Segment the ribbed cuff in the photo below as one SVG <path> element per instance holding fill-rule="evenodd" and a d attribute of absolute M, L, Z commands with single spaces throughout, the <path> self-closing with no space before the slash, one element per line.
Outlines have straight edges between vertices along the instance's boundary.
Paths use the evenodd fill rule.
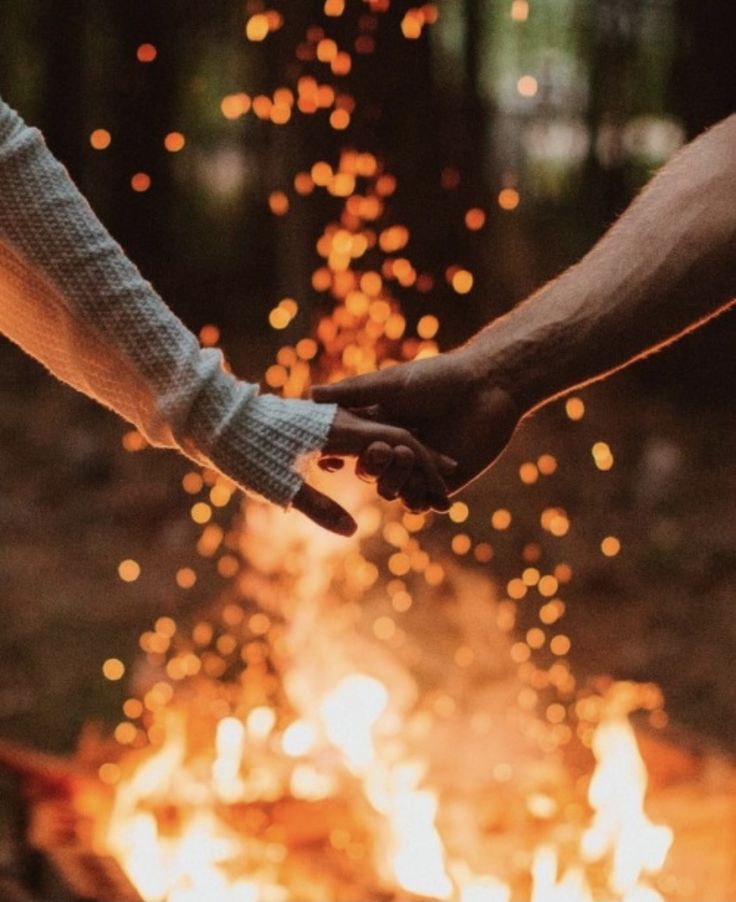
<path fill-rule="evenodd" d="M 112 390 L 92 394 L 119 410 L 132 408 L 134 422 L 155 444 L 175 445 L 199 462 L 209 462 L 239 485 L 281 506 L 288 506 L 303 482 L 301 470 L 305 457 L 324 447 L 337 407 L 258 394 L 257 386 L 238 381 L 221 371 L 221 355 L 211 349 L 200 351 L 195 338 L 167 308 L 103 228 L 69 178 L 63 166 L 50 155 L 38 130 L 30 128 L 0 99 L 0 231 L 65 297 L 70 321 L 90 329 L 98 342 L 131 365 L 127 380 L 116 379 Z M 115 403 L 116 394 L 125 390 L 130 385 L 131 404 Z M 142 398 L 139 411 L 134 406 Z"/>
<path fill-rule="evenodd" d="M 272 395 L 255 395 L 248 400 L 229 421 L 220 433 L 212 450 L 212 462 L 224 473 L 247 489 L 282 507 L 287 507 L 303 483 L 303 475 L 308 457 L 321 449 L 325 444 L 337 410 L 336 405 L 322 405 L 309 401 L 285 399 Z"/>

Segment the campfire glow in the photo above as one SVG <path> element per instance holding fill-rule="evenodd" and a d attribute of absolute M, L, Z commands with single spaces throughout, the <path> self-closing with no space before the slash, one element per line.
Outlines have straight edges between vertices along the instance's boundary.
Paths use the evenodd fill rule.
<path fill-rule="evenodd" d="M 187 726 L 181 713 L 166 715 L 166 741 L 118 784 L 103 844 L 116 855 L 146 902 L 206 902 L 209 898 L 235 902 L 312 898 L 330 882 L 304 887 L 290 885 L 287 863 L 289 831 L 298 850 L 305 839 L 312 846 L 310 804 L 314 804 L 317 818 L 325 814 L 319 803 L 353 791 L 354 828 L 361 834 L 370 826 L 372 883 L 386 899 L 397 893 L 467 902 L 509 902 L 520 878 L 508 883 L 493 874 L 475 874 L 466 861 L 449 856 L 437 825 L 439 794 L 425 781 L 426 764 L 400 754 L 406 723 L 381 730 L 387 709 L 388 690 L 372 677 L 352 673 L 321 701 L 319 720 L 296 719 L 282 731 L 268 729 L 276 719 L 270 708 L 254 708 L 245 721 L 230 716 L 218 722 L 212 749 L 195 752 L 187 738 Z M 643 809 L 646 776 L 629 721 L 617 717 L 599 724 L 593 744 L 598 764 L 587 791 L 593 814 L 589 827 L 579 834 L 577 851 L 570 856 L 551 845 L 538 845 L 531 860 L 531 902 L 589 902 L 595 898 L 585 873 L 591 863 L 605 862 L 607 898 L 631 902 L 654 902 L 663 898 L 645 879 L 661 869 L 672 839 L 671 830 L 650 823 Z M 249 804 L 265 818 L 258 805 L 288 798 L 294 802 L 293 824 L 282 824 L 276 842 L 251 830 L 260 820 L 247 817 Z M 351 850 L 350 828 L 318 826 L 315 854 L 319 854 L 323 829 L 333 847 Z M 257 766 L 267 748 L 273 769 L 270 781 Z M 351 853 L 362 860 L 362 848 Z"/>
<path fill-rule="evenodd" d="M 214 473 L 188 474 L 184 489 L 198 496 L 191 517 L 202 529 L 197 550 L 231 581 L 225 597 L 203 620 L 188 626 L 163 616 L 140 640 L 145 656 L 140 697 L 127 700 L 115 737 L 126 752 L 99 770 L 114 791 L 107 818 L 100 819 L 98 847 L 117 858 L 145 902 L 285 902 L 289 900 L 430 898 L 466 902 L 590 902 L 595 899 L 647 902 L 663 899 L 655 885 L 673 836 L 667 828 L 651 824 L 644 811 L 646 774 L 627 715 L 638 707 L 661 713 L 661 697 L 652 687 L 615 686 L 599 696 L 581 697 L 565 657 L 571 642 L 558 628 L 566 606 L 556 594 L 572 574 L 564 560 L 542 572 L 531 552 L 500 598 L 493 583 L 421 543 L 429 518 L 383 510 L 353 478 L 342 483 L 341 501 L 358 515 L 359 533 L 350 541 L 324 534 L 304 520 L 249 502 L 244 527 L 219 526 L 213 508 L 225 508 L 234 489 Z M 334 166 L 322 159 L 293 179 L 300 196 L 322 190 L 343 203 L 339 218 L 326 226 L 316 246 L 322 261 L 311 282 L 336 305 L 316 326 L 315 336 L 282 348 L 266 374 L 267 384 L 287 396 L 301 396 L 311 383 L 437 353 L 438 317 L 420 316 L 413 337 L 395 296 L 401 287 L 430 292 L 435 277 L 419 272 L 407 256 L 409 229 L 387 221 L 387 203 L 397 184 L 374 154 L 348 149 Z M 355 108 L 352 99 L 305 75 L 296 83 L 296 108 L 306 116 L 334 102 L 336 111 Z M 540 596 L 539 624 L 512 642 L 517 602 L 535 592 Z M 428 4 L 413 11 L 401 28 L 409 41 L 436 20 L 436 7 Z M 564 509 L 552 506 L 541 513 L 541 528 L 552 537 L 565 537 L 570 525 Z M 528 485 L 555 472 L 557 461 L 548 454 L 522 466 L 519 479 Z M 566 761 L 564 750 L 591 747 L 597 763 L 585 794 L 586 775 Z M 273 308 L 269 321 L 276 330 L 288 327 L 299 307 L 288 297 Z M 461 644 L 443 647 L 444 610 L 453 605 Z M 469 291 L 473 275 L 457 265 L 444 274 L 457 293 Z M 470 534 L 456 533 L 450 545 L 456 557 L 474 548 Z M 489 542 L 478 542 L 472 556 L 482 565 L 495 553 Z M 489 520 L 495 530 L 507 530 L 512 514 L 498 509 Z M 458 525 L 468 517 L 468 505 L 457 503 L 449 518 Z M 582 401 L 567 405 L 571 420 L 583 417 Z M 531 656 L 544 648 L 547 666 L 535 666 Z M 288 210 L 288 198 L 286 203 L 270 200 L 276 216 Z M 183 568 L 179 585 L 191 584 L 192 569 Z M 277 103 L 295 104 L 295 94 L 284 92 Z M 411 630 L 400 617 L 417 611 Z M 389 8 L 375 0 L 372 13 Z"/>
<path fill-rule="evenodd" d="M 590 902 L 597 898 L 649 902 L 663 898 L 650 882 L 663 865 L 672 837 L 670 829 L 651 824 L 644 813 L 646 773 L 626 711 L 637 704 L 656 705 L 657 693 L 625 684 L 608 689 L 607 699 L 588 697 L 580 709 L 599 718 L 591 742 L 597 765 L 588 787 L 589 815 L 566 815 L 563 800 L 578 791 L 562 760 L 553 756 L 504 766 L 484 767 L 485 739 L 475 735 L 470 749 L 485 780 L 463 790 L 442 774 L 460 748 L 436 746 L 436 711 L 428 711 L 412 672 L 375 643 L 360 636 L 352 620 L 348 574 L 342 576 L 347 602 L 329 596 L 341 559 L 358 560 L 360 537 L 343 546 L 297 519 L 285 531 L 280 513 L 259 506 L 242 536 L 249 556 L 244 583 L 261 601 L 248 617 L 245 606 L 227 599 L 219 611 L 187 633 L 160 623 L 170 635 L 167 654 L 157 659 L 164 669 L 194 653 L 201 664 L 194 675 L 167 682 L 169 692 L 145 692 L 149 745 L 123 758 L 109 817 L 98 842 L 116 856 L 145 902 L 233 902 L 333 898 L 337 899 L 417 897 L 475 902 L 502 902 L 527 897 L 533 902 Z M 524 814 L 508 836 L 481 833 L 483 801 L 504 793 L 514 769 L 520 773 L 515 792 Z M 484 714 L 507 724 L 505 693 L 483 711 L 474 706 L 451 714 L 451 731 L 461 735 Z M 283 560 L 292 560 L 287 622 L 274 625 L 284 583 Z M 360 518 L 364 533 L 375 527 L 367 501 Z M 458 572 L 458 591 L 474 593 L 477 587 Z M 224 679 L 248 648 L 249 666 Z M 519 737 L 500 737 L 509 753 Z M 512 643 L 499 631 L 509 662 Z M 219 649 L 220 667 L 213 667 L 212 648 Z M 508 840 L 518 844 L 505 862 Z M 497 614 L 499 603 L 482 599 Z M 253 626 L 262 638 L 253 642 Z"/>

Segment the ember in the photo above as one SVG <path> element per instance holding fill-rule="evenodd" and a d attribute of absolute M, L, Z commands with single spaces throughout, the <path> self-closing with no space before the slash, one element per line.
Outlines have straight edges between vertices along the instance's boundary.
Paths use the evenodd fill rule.
<path fill-rule="evenodd" d="M 667 724 L 658 687 L 606 680 L 580 688 L 566 659 L 572 642 L 562 629 L 571 564 L 543 556 L 542 542 L 566 537 L 572 517 L 555 502 L 537 512 L 538 541 L 528 541 L 507 580 L 482 568 L 497 555 L 488 536 L 474 537 L 467 502 L 456 502 L 449 514 L 454 534 L 441 550 L 428 516 L 396 512 L 352 477 L 318 475 L 355 515 L 360 529 L 350 541 L 324 533 L 306 520 L 248 500 L 241 519 L 226 523 L 234 486 L 210 470 L 185 476 L 200 556 L 213 559 L 228 588 L 199 618 L 160 616 L 140 638 L 140 661 L 106 660 L 102 673 L 111 681 L 131 672 L 134 688 L 114 733 L 114 753 L 100 741 L 95 780 L 60 775 L 69 799 L 35 805 L 30 842 L 51 854 L 60 847 L 79 853 L 67 872 L 84 894 L 158 902 L 287 902 L 291 900 L 438 899 L 456 902 L 614 902 L 655 902 L 704 891 L 706 884 L 680 864 L 668 870 L 668 855 L 685 808 L 657 799 L 667 818 L 648 815 L 647 771 L 638 740 L 652 744 L 651 727 Z M 410 228 L 394 219 L 389 203 L 398 181 L 372 148 L 346 146 L 268 194 L 272 215 L 287 216 L 294 201 L 321 194 L 340 209 L 319 235 L 311 288 L 333 305 L 310 334 L 283 346 L 265 373 L 266 385 L 288 397 L 302 397 L 311 385 L 438 353 L 439 316 L 424 312 L 414 321 L 399 305 L 403 288 L 427 294 L 437 279 L 412 259 Z M 293 117 L 324 113 L 333 132 L 343 132 L 355 117 L 357 103 L 343 86 L 353 58 L 321 29 L 310 28 L 296 51 L 297 61 L 322 63 L 320 79 L 300 72 L 270 97 L 239 92 L 221 97 L 220 112 L 229 121 L 253 114 L 281 128 Z M 251 3 L 243 31 L 250 42 L 265 42 L 284 25 L 282 14 Z M 438 7 L 431 3 L 409 8 L 399 22 L 404 39 L 415 42 L 438 20 Z M 521 463 L 518 480 L 528 487 L 553 476 L 559 463 L 552 453 Z M 268 323 L 291 338 L 302 303 L 285 296 L 269 311 Z M 458 301 L 473 290 L 475 275 L 458 261 L 443 273 Z M 592 465 L 603 473 L 614 467 L 614 450 L 600 439 L 591 447 Z M 493 537 L 508 532 L 516 515 L 501 506 L 486 517 Z M 349 47 L 369 56 L 375 45 L 365 21 Z M 522 202 L 515 186 L 499 192 L 497 202 L 509 215 Z M 488 214 L 472 205 L 463 217 L 468 230 L 481 230 Z M 135 583 L 142 567 L 129 558 L 119 564 L 120 580 Z M 564 408 L 570 421 L 580 421 L 587 411 L 581 398 L 569 398 Z M 186 590 L 198 581 L 194 568 L 180 567 L 175 582 Z M 526 74 L 517 83 L 521 97 L 537 95 L 537 80 Z M 599 545 L 606 558 L 619 554 L 620 540 L 608 534 Z M 448 167 L 440 179 L 445 191 L 458 188 L 460 172 Z M 326 0 L 325 16 L 338 20 L 346 9 L 342 0 Z M 174 154 L 185 146 L 183 133 L 169 132 L 164 146 Z M 512 21 L 527 22 L 527 0 L 513 0 Z M 0 751 L 0 760 L 24 774 L 23 757 Z M 139 172 L 130 183 L 140 193 L 152 186 L 150 176 Z M 523 620 L 518 603 L 534 599 L 533 625 Z M 366 0 L 372 16 L 386 12 L 389 0 Z M 210 324 L 201 333 L 203 344 L 215 344 L 220 332 Z M 137 59 L 151 63 L 158 50 L 143 43 Z M 104 150 L 111 136 L 97 129 L 91 145 Z M 689 771 L 687 791 L 708 781 Z M 126 434 L 125 448 L 140 449 L 140 436 Z M 736 885 L 727 874 L 720 883 L 725 894 Z M 329 70 L 342 86 L 321 81 Z M 718 759 L 731 787 L 731 767 Z"/>
<path fill-rule="evenodd" d="M 359 534 L 349 542 L 320 533 L 310 524 L 249 503 L 244 527 L 218 536 L 236 562 L 231 588 L 214 613 L 187 630 L 165 617 L 140 642 L 147 655 L 148 681 L 140 702 L 132 698 L 115 735 L 135 750 L 119 758 L 112 805 L 98 832 L 99 847 L 114 854 L 146 902 L 168 902 L 419 897 L 484 902 L 527 897 L 535 902 L 610 897 L 627 902 L 663 899 L 655 885 L 672 839 L 669 828 L 651 824 L 643 810 L 647 776 L 626 714 L 638 707 L 661 709 L 659 692 L 626 684 L 578 702 L 578 735 L 592 747 L 598 764 L 589 785 L 590 814 L 586 816 L 579 780 L 561 752 L 573 739 L 567 709 L 575 698 L 575 682 L 563 659 L 570 641 L 560 633 L 549 640 L 554 660 L 538 688 L 553 687 L 544 720 L 536 717 L 539 692 L 528 687 L 531 651 L 545 645 L 546 633 L 530 629 L 526 643 L 512 643 L 507 634 L 515 622 L 514 602 L 533 590 L 555 611 L 541 621 L 554 624 L 564 611 L 557 577 L 527 565 L 507 587 L 508 599 L 496 598 L 493 585 L 422 547 L 420 536 L 428 518 L 382 511 L 366 489 L 346 481 L 344 490 L 358 514 Z M 378 187 L 386 173 L 372 155 L 350 151 L 312 177 L 327 191 L 346 196 L 340 220 L 326 226 L 317 248 L 325 263 L 313 277 L 335 302 L 334 311 L 318 323 L 315 342 L 282 348 L 267 378 L 287 394 L 301 395 L 313 379 L 367 371 L 387 361 L 437 353 L 433 340 L 405 339 L 406 322 L 389 287 L 399 272 L 414 272 L 387 255 L 379 267 L 360 267 L 376 236 L 372 225 L 383 213 Z M 373 610 L 383 610 L 388 594 L 395 612 L 415 608 L 420 614 L 455 604 L 461 619 L 462 674 L 448 692 L 441 679 L 451 665 L 428 636 L 438 623 L 417 622 L 416 636 L 406 633 L 389 613 L 375 616 L 369 638 L 364 623 Z M 409 241 L 405 228 L 391 225 L 381 232 L 381 248 Z M 196 516 L 201 500 L 191 510 L 205 541 L 211 518 Z M 457 524 L 468 518 L 467 504 L 456 503 L 450 517 Z M 533 472 L 555 472 L 545 455 Z M 371 547 L 379 530 L 390 550 Z"/>

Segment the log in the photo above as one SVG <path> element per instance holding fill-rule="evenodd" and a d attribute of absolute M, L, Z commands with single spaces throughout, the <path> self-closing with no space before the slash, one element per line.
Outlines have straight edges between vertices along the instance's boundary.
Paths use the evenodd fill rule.
<path fill-rule="evenodd" d="M 140 897 L 114 858 L 96 853 L 92 846 L 94 827 L 89 818 L 77 810 L 76 801 L 80 792 L 95 790 L 103 803 L 104 790 L 94 776 L 69 759 L 33 750 L 11 742 L 0 741 L 0 765 L 21 782 L 21 793 L 26 805 L 26 843 L 41 853 L 53 875 L 77 899 L 104 902 L 141 902 Z M 13 890 L 19 900 L 25 899 Z"/>
<path fill-rule="evenodd" d="M 71 795 L 85 784 L 89 785 L 93 780 L 92 776 L 69 759 L 30 749 L 24 746 L 0 739 L 0 767 L 23 779 L 25 789 L 45 795 Z"/>

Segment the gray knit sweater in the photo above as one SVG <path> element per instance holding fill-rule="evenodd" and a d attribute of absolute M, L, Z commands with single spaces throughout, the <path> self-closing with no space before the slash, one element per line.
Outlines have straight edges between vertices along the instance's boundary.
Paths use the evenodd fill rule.
<path fill-rule="evenodd" d="M 258 386 L 238 381 L 224 371 L 220 351 L 200 348 L 195 336 L 173 314 L 105 230 L 60 163 L 50 154 L 39 131 L 26 125 L 0 98 L 0 331 L 49 368 L 57 377 L 106 405 L 134 424 L 152 445 L 179 449 L 195 461 L 212 466 L 241 486 L 286 507 L 302 483 L 300 461 L 323 446 L 335 414 L 335 406 L 258 394 Z"/>

